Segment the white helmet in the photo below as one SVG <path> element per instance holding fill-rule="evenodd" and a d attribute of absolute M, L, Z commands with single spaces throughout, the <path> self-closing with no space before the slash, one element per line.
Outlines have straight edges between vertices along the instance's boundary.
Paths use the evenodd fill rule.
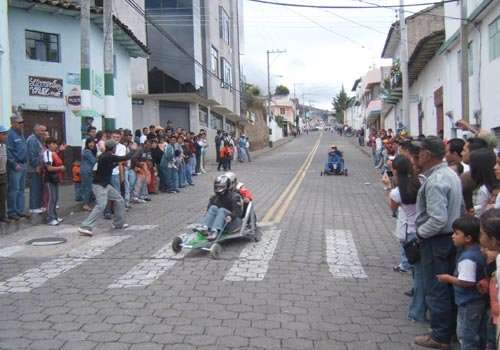
<path fill-rule="evenodd" d="M 223 174 L 229 179 L 230 183 L 229 191 L 233 191 L 236 189 L 237 181 L 236 175 L 232 172 L 227 172 Z"/>

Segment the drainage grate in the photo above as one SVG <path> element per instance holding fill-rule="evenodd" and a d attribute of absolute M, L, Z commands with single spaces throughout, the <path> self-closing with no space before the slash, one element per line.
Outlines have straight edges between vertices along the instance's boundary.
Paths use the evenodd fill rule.
<path fill-rule="evenodd" d="M 60 237 L 46 237 L 42 238 L 39 238 L 31 240 L 25 243 L 27 244 L 25 245 L 38 246 L 54 245 L 61 244 L 67 242 L 67 239 Z"/>

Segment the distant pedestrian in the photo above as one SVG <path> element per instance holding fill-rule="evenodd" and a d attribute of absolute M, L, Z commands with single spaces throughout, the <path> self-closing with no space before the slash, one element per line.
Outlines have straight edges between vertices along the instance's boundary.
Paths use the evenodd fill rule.
<path fill-rule="evenodd" d="M 250 151 L 250 142 L 248 137 L 246 137 L 246 145 L 245 149 L 246 153 L 246 156 L 248 160 L 248 162 L 251 162 Z"/>
<path fill-rule="evenodd" d="M 82 159 L 80 167 L 80 176 L 82 180 L 83 204 L 83 210 L 88 211 L 92 210 L 93 197 L 92 186 L 92 174 L 94 166 L 96 162 L 96 156 L 97 150 L 95 141 L 89 138 L 85 141 L 85 147 L 82 153 Z"/>
<path fill-rule="evenodd" d="M 0 221 L 3 222 L 8 223 L 11 221 L 7 218 L 6 209 L 7 182 L 7 151 L 6 147 L 7 137 L 8 130 L 2 125 L 0 125 Z"/>
<path fill-rule="evenodd" d="M 41 203 L 42 187 L 41 171 L 42 169 L 42 157 L 45 141 L 45 133 L 47 130 L 45 126 L 37 124 L 34 128 L 33 133 L 26 139 L 28 157 L 27 168 L 27 174 L 29 186 L 29 205 L 30 213 L 39 214 L 43 212 Z"/>
<path fill-rule="evenodd" d="M 80 161 L 76 160 L 73 162 L 72 173 L 72 179 L 74 186 L 75 201 L 78 202 L 84 201 L 83 200 L 82 183 L 80 174 L 80 170 L 81 166 Z"/>
<path fill-rule="evenodd" d="M 29 217 L 30 215 L 25 212 L 25 201 L 24 194 L 26 175 L 26 163 L 28 159 L 27 153 L 26 140 L 22 134 L 24 120 L 22 116 L 18 115 L 15 115 L 10 118 L 11 122 L 11 128 L 8 133 L 7 146 L 7 167 L 8 179 L 7 212 L 10 219 L 14 220 L 18 220 L 22 217 Z"/>
<path fill-rule="evenodd" d="M 222 137 L 222 132 L 221 130 L 217 130 L 217 133 L 214 140 L 215 142 L 216 156 L 216 160 L 219 164 L 220 160 L 220 153 Z"/>
<path fill-rule="evenodd" d="M 119 229 L 129 227 L 125 222 L 125 211 L 124 200 L 120 193 L 111 184 L 111 180 L 113 168 L 119 163 L 131 159 L 136 152 L 137 146 L 135 143 L 130 146 L 131 152 L 123 156 L 119 156 L 115 155 L 117 142 L 112 139 L 105 141 L 105 152 L 99 158 L 97 165 L 97 169 L 94 176 L 92 184 L 92 189 L 96 197 L 97 204 L 87 218 L 82 222 L 81 227 L 77 230 L 83 235 L 90 236 L 94 235 L 92 231 L 95 226 L 98 219 L 103 212 L 109 199 L 115 203 L 114 208 L 113 227 Z"/>
<path fill-rule="evenodd" d="M 43 183 L 48 199 L 46 217 L 48 224 L 52 226 L 57 226 L 63 220 L 57 216 L 57 204 L 59 197 L 59 184 L 62 180 L 62 176 L 65 170 L 63 162 L 57 153 L 58 147 L 57 141 L 54 139 L 49 137 L 46 141 L 46 149 L 43 154 L 43 163 L 45 167 Z"/>

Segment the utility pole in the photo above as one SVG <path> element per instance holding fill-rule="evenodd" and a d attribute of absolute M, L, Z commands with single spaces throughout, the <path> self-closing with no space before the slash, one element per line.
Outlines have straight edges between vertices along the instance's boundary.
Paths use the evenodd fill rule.
<path fill-rule="evenodd" d="M 266 51 L 267 55 L 267 71 L 268 93 L 268 100 L 267 113 L 267 117 L 268 123 L 270 123 L 271 113 L 271 96 L 270 73 L 270 59 L 269 61 L 270 54 L 278 54 L 286 52 L 286 50 L 268 50 Z M 273 141 L 271 140 L 272 136 L 272 130 L 273 129 L 269 128 L 269 147 L 273 147 Z"/>
<path fill-rule="evenodd" d="M 90 53 L 90 0 L 81 0 L 80 4 L 81 6 L 81 14 L 80 18 L 81 26 L 81 94 L 81 110 L 91 109 L 91 76 Z"/>
<path fill-rule="evenodd" d="M 9 117 L 12 115 L 11 83 L 10 51 L 9 46 L 8 16 L 8 1 L 0 1 L 0 75 L 2 78 L 0 82 L 0 115 L 2 118 L 0 121 L 3 125 L 9 125 L 10 123 Z"/>
<path fill-rule="evenodd" d="M 271 97 L 272 95 L 271 91 L 270 72 L 270 54 L 279 54 L 284 53 L 287 51 L 285 50 L 268 50 L 266 51 L 267 55 L 267 72 L 268 92 L 268 118 L 270 118 L 271 114 Z"/>
<path fill-rule="evenodd" d="M 467 0 L 461 0 L 461 23 L 460 30 L 461 52 L 461 88 L 462 110 L 462 114 L 461 119 L 462 119 L 469 123 L 469 82 L 468 59 L 468 32 L 467 9 Z"/>
<path fill-rule="evenodd" d="M 404 11 L 404 0 L 400 0 L 399 14 L 400 34 L 400 64 L 402 75 L 402 87 L 403 91 L 402 102 L 402 122 L 407 128 L 411 133 L 410 122 L 409 93 L 408 63 L 408 50 L 407 43 L 408 45 L 407 29 Z"/>
<path fill-rule="evenodd" d="M 114 82 L 113 46 L 113 28 L 112 7 L 113 1 L 104 1 L 103 20 L 104 24 L 103 28 L 104 32 L 104 100 L 104 110 L 106 119 L 115 119 Z"/>

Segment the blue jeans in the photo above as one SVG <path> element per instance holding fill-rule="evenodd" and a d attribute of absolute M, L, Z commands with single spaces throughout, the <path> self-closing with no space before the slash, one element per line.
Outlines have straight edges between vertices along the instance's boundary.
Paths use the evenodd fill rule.
<path fill-rule="evenodd" d="M 231 212 L 225 208 L 220 208 L 214 205 L 211 205 L 208 210 L 206 215 L 203 220 L 202 224 L 212 229 L 215 229 L 219 231 L 226 225 L 225 218 L 231 214 Z M 236 229 L 241 226 L 241 218 L 236 218 L 229 223 L 227 223 L 225 229 L 231 231 Z"/>
<path fill-rule="evenodd" d="M 80 182 L 75 182 L 74 185 L 75 201 L 79 202 L 83 200 L 83 196 L 82 183 Z"/>
<path fill-rule="evenodd" d="M 190 161 L 188 161 L 185 165 L 185 177 L 186 179 L 188 184 L 193 184 L 192 175 L 192 165 Z"/>
<path fill-rule="evenodd" d="M 113 175 L 111 176 L 110 185 L 112 187 L 119 193 L 121 194 L 120 185 L 120 181 L 119 174 L 117 175 Z M 103 213 L 106 218 L 111 218 L 112 214 L 113 214 L 111 210 L 107 205 Z"/>
<path fill-rule="evenodd" d="M 401 246 L 400 261 L 399 267 L 404 270 L 408 270 L 412 268 L 412 264 L 409 263 L 407 258 L 403 247 L 405 243 L 410 241 L 416 237 L 416 233 L 412 232 L 410 232 L 406 234 L 406 240 L 401 240 L 399 241 Z"/>
<path fill-rule="evenodd" d="M 159 165 L 161 164 L 156 164 L 157 169 L 158 173 L 159 181 L 159 190 L 162 191 L 166 190 L 167 188 L 166 189 L 165 177 L 163 173 L 163 168 Z"/>
<path fill-rule="evenodd" d="M 163 167 L 163 172 L 165 176 L 165 181 L 167 189 L 167 190 L 172 191 L 177 191 L 178 187 L 178 178 L 176 169 L 167 167 Z"/>
<path fill-rule="evenodd" d="M 83 198 L 83 204 L 86 205 L 91 205 L 93 201 L 92 182 L 92 178 L 90 173 L 81 173 L 82 186 Z"/>
<path fill-rule="evenodd" d="M 25 164 L 20 164 L 21 168 L 19 172 L 9 167 L 7 168 L 8 178 L 7 205 L 7 214 L 10 215 L 24 214 L 25 210 L 25 204 L 24 193 L 26 177 L 26 168 Z"/>
<path fill-rule="evenodd" d="M 472 301 L 462 306 L 458 306 L 457 323 L 457 335 L 459 342 L 461 345 L 461 350 L 469 350 L 484 349 L 484 344 L 481 344 L 481 339 L 480 335 L 485 325 L 486 299 L 483 298 L 478 300 Z"/>
<path fill-rule="evenodd" d="M 454 292 L 451 284 L 437 282 L 436 275 L 443 274 L 448 274 L 453 275 L 455 268 L 455 264 L 456 250 L 451 238 L 451 234 L 445 234 L 443 235 L 435 236 L 424 240 L 420 247 L 421 262 L 423 275 L 423 283 L 426 302 L 430 312 L 430 327 L 432 330 L 431 336 L 433 340 L 443 343 L 450 343 L 450 337 L 454 330 L 455 318 Z"/>
<path fill-rule="evenodd" d="M 41 208 L 42 181 L 41 174 L 34 172 L 28 172 L 27 175 L 30 188 L 29 195 L 29 209 L 37 209 Z"/>
<path fill-rule="evenodd" d="M 419 261 L 412 265 L 413 269 L 413 294 L 412 301 L 409 307 L 408 314 L 408 318 L 416 322 L 421 323 L 427 323 L 428 321 L 426 317 L 427 307 L 425 300 L 425 296 L 424 292 L 422 268 L 421 261 Z"/>
<path fill-rule="evenodd" d="M 178 173 L 177 171 L 178 181 L 178 186 L 181 187 L 185 187 L 187 182 L 186 181 L 186 169 L 185 171 L 186 166 L 184 162 L 181 162 L 180 165 Z"/>

